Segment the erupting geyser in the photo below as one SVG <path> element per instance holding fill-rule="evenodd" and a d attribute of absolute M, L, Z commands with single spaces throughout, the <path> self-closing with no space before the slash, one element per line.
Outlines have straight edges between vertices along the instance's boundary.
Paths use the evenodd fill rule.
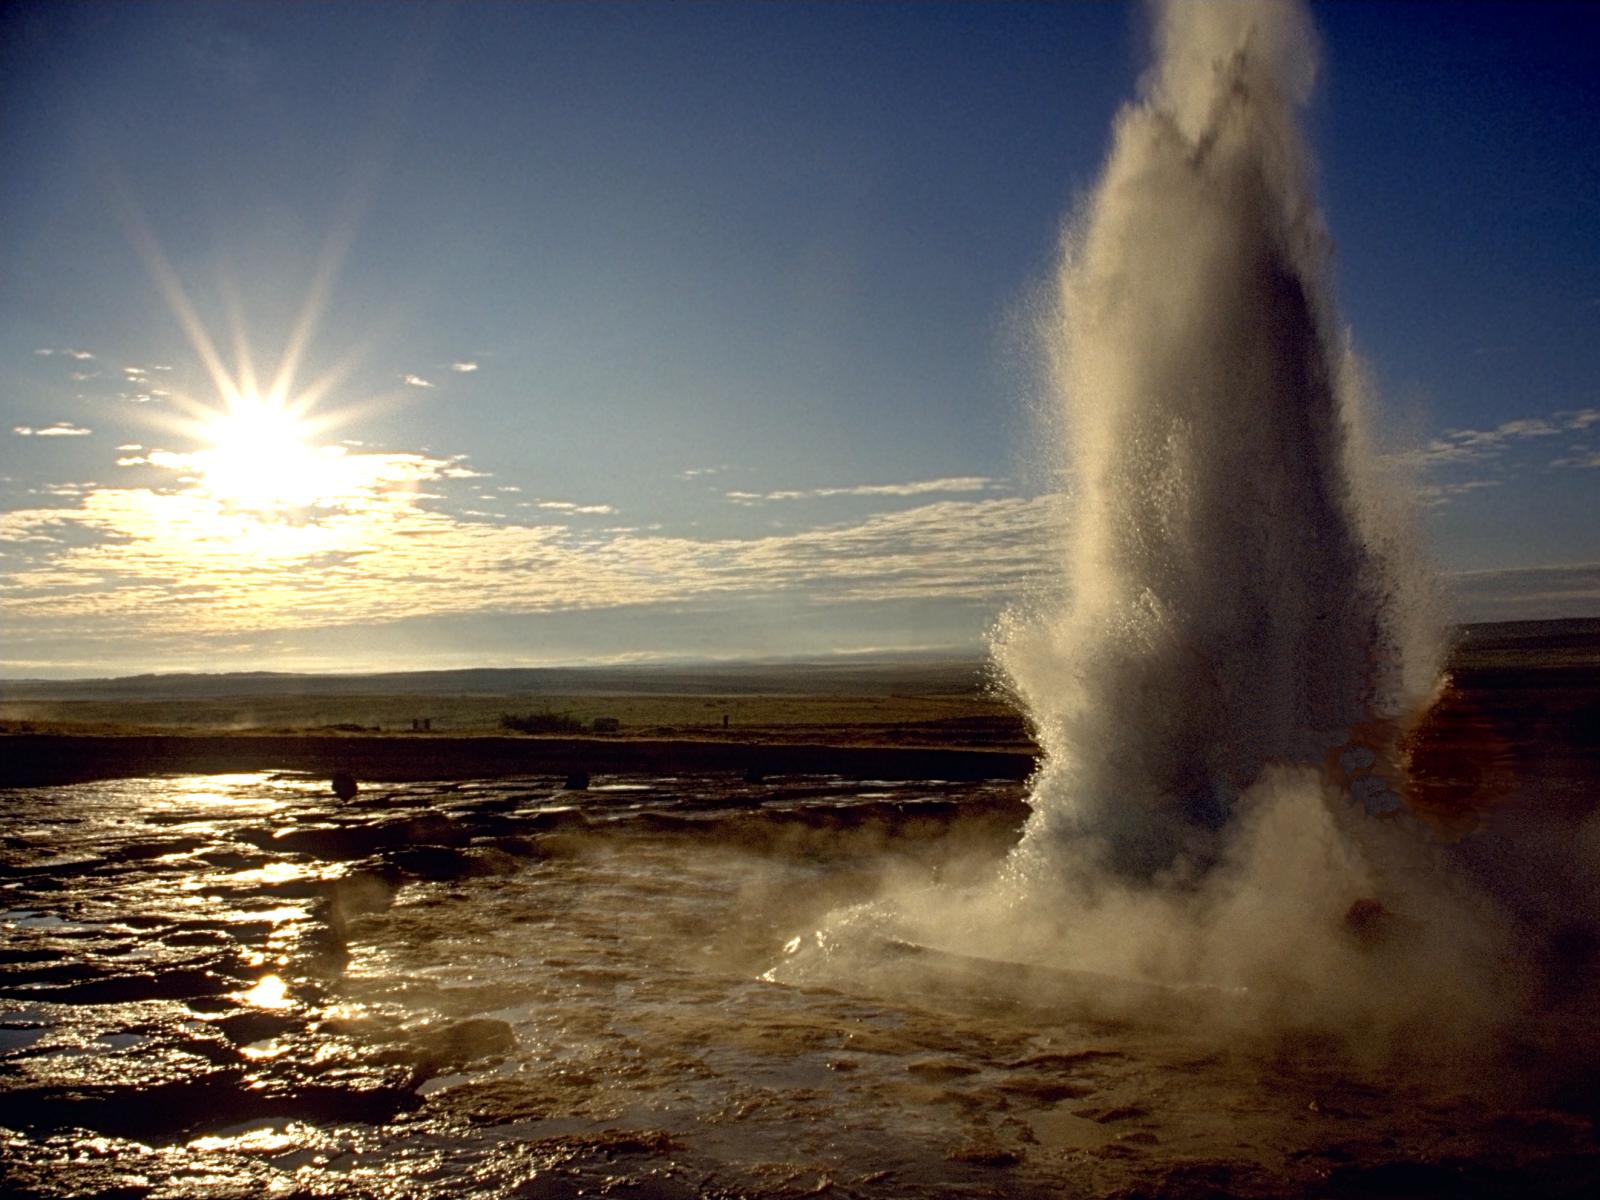
<path fill-rule="evenodd" d="M 1359 424 L 1360 382 L 1330 297 L 1327 237 L 1311 193 L 1307 155 L 1295 118 L 1316 73 L 1311 21 L 1298 4 L 1268 0 L 1172 1 L 1157 8 L 1158 65 L 1116 123 L 1114 146 L 1101 180 L 1069 236 L 1047 345 L 1069 453 L 1070 522 L 1062 555 L 1067 594 L 1056 612 L 1007 621 L 997 655 L 1035 722 L 1046 756 L 1020 857 L 1049 857 L 1060 841 L 1092 845 L 1090 859 L 1122 876 L 1197 873 L 1218 858 L 1238 799 L 1271 765 L 1341 763 L 1354 774 L 1381 764 L 1397 733 L 1396 719 L 1426 701 L 1438 672 L 1438 650 L 1400 530 L 1366 462 Z M 1392 807 L 1395 798 L 1368 778 L 1367 807 Z"/>
<path fill-rule="evenodd" d="M 1328 239 L 1311 194 L 1308 156 L 1296 121 L 1316 71 L 1310 17 L 1290 0 L 1170 0 L 1155 7 L 1158 60 L 1137 101 L 1118 115 L 1110 161 L 1069 235 L 1045 335 L 1069 496 L 1057 599 L 1009 615 L 996 634 L 995 656 L 1030 715 L 1045 757 L 1032 782 L 1027 826 L 997 876 L 968 888 L 914 884 L 832 916 L 775 979 L 858 978 L 886 971 L 912 991 L 949 969 L 1024 994 L 1030 1002 L 1124 1012 L 1195 1002 L 1228 1030 L 1337 1030 L 1373 1052 L 1466 1042 L 1503 1015 L 1518 983 L 1506 966 L 1510 937 L 1502 915 L 1454 866 L 1405 803 L 1406 735 L 1439 687 L 1443 645 L 1432 589 L 1399 498 L 1365 444 L 1360 373 L 1331 301 Z"/>

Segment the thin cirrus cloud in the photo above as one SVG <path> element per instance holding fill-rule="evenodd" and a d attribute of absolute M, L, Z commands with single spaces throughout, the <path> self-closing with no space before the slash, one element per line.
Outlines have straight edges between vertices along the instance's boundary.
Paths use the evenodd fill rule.
<path fill-rule="evenodd" d="M 606 504 L 592 504 L 586 505 L 568 501 L 541 501 L 536 506 L 541 509 L 581 515 L 614 515 L 618 510 L 613 506 Z M 519 490 L 512 487 L 511 491 Z"/>
<path fill-rule="evenodd" d="M 431 389 L 435 387 L 433 383 L 425 378 L 415 374 L 407 374 L 402 375 L 402 380 L 404 384 L 410 387 L 421 389 Z"/>
<path fill-rule="evenodd" d="M 73 348 L 59 348 L 41 347 L 34 350 L 34 356 L 47 357 L 57 356 L 70 358 L 79 361 L 89 361 L 94 359 L 95 355 L 89 351 Z"/>
<path fill-rule="evenodd" d="M 1446 504 L 1455 498 L 1475 492 L 1501 486 L 1504 481 L 1497 478 L 1480 478 L 1466 480 L 1419 484 L 1416 488 L 1417 498 L 1424 507 L 1433 508 Z"/>
<path fill-rule="evenodd" d="M 1550 465 L 1554 467 L 1582 469 L 1600 469 L 1600 449 L 1585 447 L 1573 447 L 1573 453 L 1551 461 Z"/>
<path fill-rule="evenodd" d="M 456 361 L 451 363 L 451 370 L 458 373 L 472 373 L 479 370 L 479 365 L 476 361 L 466 360 Z"/>
<path fill-rule="evenodd" d="M 980 476 L 964 476 L 898 483 L 868 484 L 801 489 L 778 490 L 759 493 L 744 491 L 727 491 L 723 496 L 732 503 L 749 506 L 767 503 L 835 497 L 913 497 L 947 493 L 958 494 L 993 490 L 1003 485 L 994 479 Z"/>
<path fill-rule="evenodd" d="M 1464 428 L 1448 430 L 1418 449 L 1394 455 L 1394 461 L 1417 472 L 1416 493 L 1422 506 L 1435 509 L 1463 496 L 1501 486 L 1515 473 L 1538 459 L 1534 452 L 1541 447 L 1546 451 L 1541 465 L 1548 470 L 1600 468 L 1600 446 L 1595 440 L 1600 431 L 1600 408 L 1562 410 L 1546 416 L 1516 418 L 1489 429 Z"/>
<path fill-rule="evenodd" d="M 1600 425 L 1600 408 L 1560 411 L 1549 416 L 1518 418 L 1486 430 L 1468 428 L 1448 430 L 1419 450 L 1400 455 L 1403 461 L 1426 468 L 1483 462 L 1500 457 L 1517 444 L 1563 435 L 1582 434 Z"/>
<path fill-rule="evenodd" d="M 63 421 L 39 428 L 23 425 L 14 426 L 12 431 L 16 436 L 27 437 L 81 437 L 93 434 L 91 429 Z"/>

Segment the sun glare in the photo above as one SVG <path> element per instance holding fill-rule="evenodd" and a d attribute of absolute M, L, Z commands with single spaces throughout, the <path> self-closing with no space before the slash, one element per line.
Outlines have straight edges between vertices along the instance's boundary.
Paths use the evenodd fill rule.
<path fill-rule="evenodd" d="M 273 379 L 260 388 L 235 292 L 227 285 L 227 322 L 232 326 L 236 360 L 232 371 L 144 220 L 136 213 L 129 214 L 133 234 L 174 314 L 213 383 L 219 405 L 176 391 L 169 393 L 174 410 L 155 423 L 170 426 L 203 447 L 186 453 L 152 452 L 151 464 L 186 471 L 190 482 L 232 515 L 264 518 L 277 525 L 279 517 L 347 499 L 355 481 L 343 445 L 317 445 L 317 436 L 344 422 L 344 415 L 325 412 L 312 417 L 313 410 L 355 364 L 355 351 L 311 384 L 297 387 L 296 377 L 332 280 L 339 254 L 325 255 L 289 337 Z"/>
<path fill-rule="evenodd" d="M 272 374 L 259 377 L 237 290 L 224 278 L 222 320 L 231 331 L 234 353 L 228 362 L 140 213 L 127 212 L 131 233 L 213 388 L 203 397 L 175 384 L 161 393 L 166 403 L 144 415 L 151 425 L 184 438 L 190 448 L 174 449 L 159 445 L 117 461 L 119 466 L 144 466 L 165 474 L 158 484 L 125 489 L 118 497 L 151 539 L 197 574 L 214 569 L 233 579 L 247 570 L 279 571 L 323 554 L 362 554 L 390 538 L 399 522 L 415 511 L 421 481 L 446 474 L 449 464 L 420 454 L 369 449 L 354 441 L 330 441 L 332 432 L 384 402 L 375 396 L 329 409 L 322 402 L 340 389 L 362 355 L 361 345 L 352 346 L 327 369 L 304 383 L 298 377 L 340 260 L 342 238 L 331 239 Z M 256 609 L 265 603 L 258 589 L 251 602 Z"/>
<path fill-rule="evenodd" d="M 289 407 L 245 392 L 206 422 L 201 432 L 209 447 L 192 456 L 205 486 L 217 499 L 240 507 L 258 510 L 311 507 L 337 493 L 340 485 L 340 447 L 315 447 L 308 442 L 309 428 Z"/>
<path fill-rule="evenodd" d="M 278 1009 L 290 1007 L 292 1002 L 289 997 L 287 985 L 281 977 L 275 974 L 269 974 L 262 977 L 254 987 L 237 995 L 242 1002 L 261 1008 Z"/>

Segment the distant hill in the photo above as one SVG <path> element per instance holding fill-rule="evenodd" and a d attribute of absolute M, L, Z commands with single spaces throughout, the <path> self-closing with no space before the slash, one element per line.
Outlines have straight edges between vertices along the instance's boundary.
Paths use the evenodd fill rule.
<path fill-rule="evenodd" d="M 990 677 L 984 659 L 922 659 L 911 655 L 798 662 L 742 662 L 611 667 L 487 668 L 359 674 L 301 674 L 268 672 L 149 674 L 114 678 L 65 680 L 0 680 L 0 700 L 161 700 L 372 695 L 538 696 L 615 695 L 763 695 L 808 694 L 866 695 L 902 692 L 966 693 L 981 689 Z"/>
<path fill-rule="evenodd" d="M 981 657 L 936 657 L 908 654 L 798 661 L 776 660 L 590 667 L 491 668 L 352 674 L 308 674 L 261 672 L 202 674 L 148 674 L 115 678 L 64 680 L 0 680 L 0 700 L 159 700 L 376 695 L 459 696 L 704 695 L 860 695 L 973 693 L 983 690 L 992 677 L 990 665 Z M 1452 668 L 1498 667 L 1559 662 L 1572 669 L 1600 663 L 1600 618 L 1470 624 L 1455 629 Z"/>

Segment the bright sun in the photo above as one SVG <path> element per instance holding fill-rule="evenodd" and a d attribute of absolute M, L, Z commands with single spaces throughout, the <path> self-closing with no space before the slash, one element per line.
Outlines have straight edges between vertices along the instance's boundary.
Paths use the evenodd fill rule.
<path fill-rule="evenodd" d="M 337 495 L 342 488 L 341 447 L 314 447 L 306 441 L 312 431 L 291 406 L 241 390 L 224 411 L 213 413 L 199 431 L 209 446 L 191 456 L 205 486 L 217 499 L 234 506 L 256 510 L 312 507 Z"/>
<path fill-rule="evenodd" d="M 316 412 L 320 403 L 356 364 L 355 350 L 307 385 L 296 384 L 297 373 L 332 281 L 336 254 L 320 266 L 270 382 L 257 376 L 243 320 L 230 286 L 227 318 L 234 332 L 235 360 L 231 369 L 148 229 L 140 232 L 141 246 L 175 316 L 214 386 L 214 399 L 203 400 L 176 390 L 169 392 L 172 409 L 152 416 L 153 423 L 173 430 L 199 446 L 181 453 L 155 447 L 142 459 L 118 460 L 129 465 L 140 460 L 158 468 L 181 472 L 178 488 L 192 498 L 206 500 L 218 518 L 217 539 L 248 542 L 259 549 L 304 543 L 307 532 L 326 531 L 347 518 L 381 509 L 399 491 L 410 495 L 419 476 L 415 457 L 347 452 L 348 443 L 326 444 L 323 439 L 352 416 L 355 409 Z"/>

